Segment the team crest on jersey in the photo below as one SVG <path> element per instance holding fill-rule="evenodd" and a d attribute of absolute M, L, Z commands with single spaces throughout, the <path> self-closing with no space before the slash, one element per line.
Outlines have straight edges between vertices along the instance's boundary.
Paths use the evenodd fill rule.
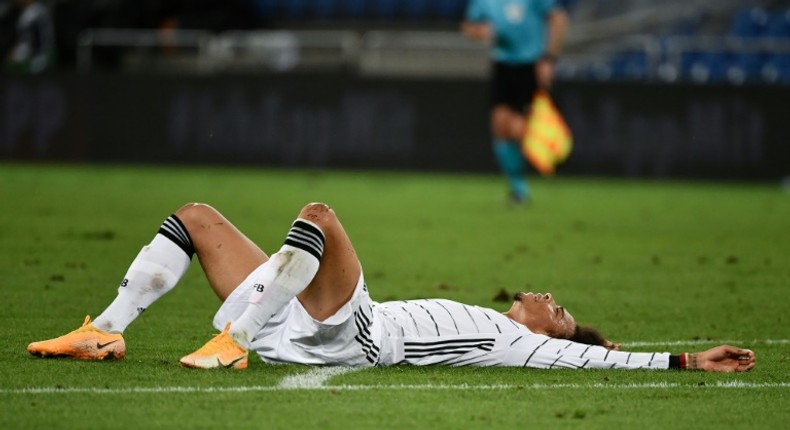
<path fill-rule="evenodd" d="M 509 23 L 519 23 L 523 21 L 524 17 L 524 8 L 522 4 L 514 3 L 511 2 L 505 5 L 505 16 Z"/>

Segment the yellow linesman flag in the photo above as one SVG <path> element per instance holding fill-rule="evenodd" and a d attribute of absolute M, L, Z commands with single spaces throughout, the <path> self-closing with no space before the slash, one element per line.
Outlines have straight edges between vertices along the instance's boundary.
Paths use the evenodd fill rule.
<path fill-rule="evenodd" d="M 570 153 L 572 148 L 572 136 L 569 128 L 547 92 L 540 90 L 535 95 L 526 118 L 526 132 L 522 141 L 522 151 L 531 164 L 544 176 L 549 176 L 554 174 L 556 166 L 564 161 Z"/>

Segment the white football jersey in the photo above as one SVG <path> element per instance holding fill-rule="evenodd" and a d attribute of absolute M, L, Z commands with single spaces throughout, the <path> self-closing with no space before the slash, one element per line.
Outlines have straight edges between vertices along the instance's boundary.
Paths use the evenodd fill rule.
<path fill-rule="evenodd" d="M 372 301 L 361 275 L 351 300 L 334 315 L 323 321 L 317 321 L 310 316 L 296 298 L 274 315 L 253 340 L 251 347 L 265 362 L 372 367 L 403 364 L 424 365 L 533 367 L 538 368 L 635 368 L 668 369 L 670 353 L 636 353 L 612 351 L 600 346 L 593 346 L 533 333 L 527 327 L 492 309 L 441 299 L 424 299 L 379 303 Z M 246 307 L 252 287 L 238 287 L 225 302 L 214 317 L 214 326 L 219 330 L 239 316 Z"/>
<path fill-rule="evenodd" d="M 527 327 L 492 309 L 464 304 L 444 299 L 427 299 L 383 303 L 372 308 L 382 325 L 382 360 L 379 365 L 389 365 L 405 363 L 416 365 L 460 365 L 556 368 L 645 368 L 667 369 L 669 364 L 669 353 L 635 353 L 611 351 L 603 347 L 583 344 L 533 333 Z"/>

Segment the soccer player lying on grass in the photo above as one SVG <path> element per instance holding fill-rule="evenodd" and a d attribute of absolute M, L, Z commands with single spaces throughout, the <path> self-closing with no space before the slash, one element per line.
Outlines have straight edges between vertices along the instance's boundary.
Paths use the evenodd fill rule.
<path fill-rule="evenodd" d="M 143 248 L 132 263 L 119 288 L 117 298 L 91 324 L 89 316 L 81 328 L 55 339 L 31 343 L 27 351 L 36 356 L 87 359 L 122 359 L 125 355 L 124 329 L 154 302 L 177 284 L 189 266 L 192 255 L 196 253 L 211 287 L 223 302 L 213 320 L 216 328 L 223 331 L 198 350 L 180 359 L 182 365 L 194 368 L 246 368 L 250 349 L 266 362 L 356 366 L 431 365 L 519 366 L 540 368 L 691 369 L 728 372 L 750 370 L 756 362 L 752 351 L 724 345 L 703 352 L 687 354 L 624 352 L 592 330 L 579 328 L 570 313 L 556 304 L 551 294 L 518 293 L 511 308 L 506 313 L 447 300 L 418 300 L 378 303 L 371 300 L 355 250 L 333 210 L 321 202 L 305 205 L 292 225 L 280 250 L 269 257 L 216 210 L 205 204 L 188 204 L 166 219 L 151 243 Z"/>

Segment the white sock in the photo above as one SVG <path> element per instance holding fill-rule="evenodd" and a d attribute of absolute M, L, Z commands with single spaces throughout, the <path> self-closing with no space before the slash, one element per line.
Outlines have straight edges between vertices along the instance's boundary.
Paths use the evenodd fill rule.
<path fill-rule="evenodd" d="M 130 266 L 119 288 L 117 297 L 93 322 L 94 327 L 113 333 L 121 333 L 144 311 L 153 303 L 173 288 L 188 269 L 193 251 L 189 236 L 179 219 L 172 214 L 165 222 L 150 244 L 143 247 Z"/>
<path fill-rule="evenodd" d="M 266 262 L 260 266 L 247 278 L 253 285 L 254 290 L 250 296 L 248 306 L 239 318 L 232 322 L 229 334 L 240 344 L 248 348 L 254 337 L 269 320 L 273 316 L 297 295 L 305 289 L 318 271 L 325 241 L 323 233 L 317 225 L 304 219 L 297 219 L 292 226 L 281 249 Z"/>

